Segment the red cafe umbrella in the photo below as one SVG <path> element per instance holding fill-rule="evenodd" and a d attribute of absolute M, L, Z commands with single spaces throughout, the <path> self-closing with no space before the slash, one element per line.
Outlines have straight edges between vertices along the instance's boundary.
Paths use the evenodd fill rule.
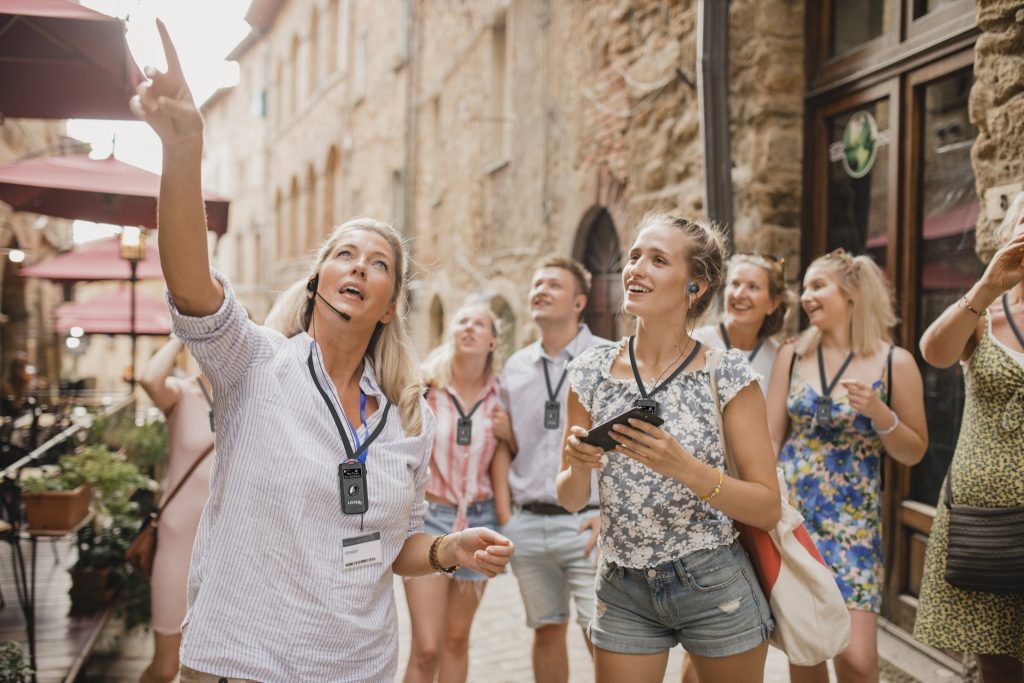
<path fill-rule="evenodd" d="M 79 326 L 85 334 L 132 334 L 130 310 L 131 293 L 129 288 L 122 287 L 112 291 L 105 292 L 86 302 L 73 302 L 62 304 L 55 309 L 56 329 L 62 333 Z M 170 331 L 170 320 L 167 303 L 163 300 L 136 291 L 136 313 L 134 335 L 168 335 Z"/>
<path fill-rule="evenodd" d="M 156 228 L 157 202 L 160 179 L 158 175 L 110 157 L 103 159 L 93 159 L 83 155 L 29 158 L 0 166 L 0 199 L 16 210 L 69 219 L 78 219 L 118 225 L 128 225 Z M 229 200 L 223 197 L 203 191 L 209 229 L 221 235 L 227 230 Z"/>
<path fill-rule="evenodd" d="M 105 280 L 130 280 L 130 265 L 120 257 L 118 239 L 111 238 L 98 241 L 80 250 L 63 253 L 40 263 L 20 269 L 20 276 L 47 279 L 57 282 L 71 282 Z M 138 265 L 137 279 L 159 279 L 163 278 L 159 260 L 159 253 L 155 244 L 149 244 L 147 248 L 145 257 Z"/>
<path fill-rule="evenodd" d="M 7 117 L 59 119 L 76 118 L 135 119 L 128 106 L 128 101 L 143 78 L 127 47 L 124 22 L 66 0 L 0 0 L 0 115 Z"/>

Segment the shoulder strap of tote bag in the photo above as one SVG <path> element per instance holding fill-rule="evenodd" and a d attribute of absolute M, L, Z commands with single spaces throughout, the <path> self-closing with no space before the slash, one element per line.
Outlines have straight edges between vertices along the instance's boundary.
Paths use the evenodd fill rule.
<path fill-rule="evenodd" d="M 184 476 L 174 488 L 156 514 L 157 518 L 163 512 L 197 468 L 214 449 L 215 444 L 211 444 L 194 462 Z"/>
<path fill-rule="evenodd" d="M 729 474 L 734 477 L 738 476 L 735 466 L 725 440 L 723 418 L 717 382 L 717 369 L 721 356 L 721 350 L 709 348 L 706 354 L 706 369 L 709 373 L 711 394 L 715 407 L 714 413 L 718 429 L 719 439 Z"/>

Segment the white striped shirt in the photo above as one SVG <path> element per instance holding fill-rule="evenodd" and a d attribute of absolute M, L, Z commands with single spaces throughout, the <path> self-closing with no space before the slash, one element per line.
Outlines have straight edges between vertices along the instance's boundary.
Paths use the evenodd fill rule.
<path fill-rule="evenodd" d="M 303 681 L 393 681 L 397 670 L 398 638 L 391 566 L 408 536 L 421 530 L 434 424 L 425 401 L 421 401 L 425 427 L 419 436 L 407 437 L 393 405 L 384 430 L 370 448 L 366 461 L 368 511 L 364 516 L 341 513 L 337 465 L 346 457 L 337 428 L 307 368 L 312 339 L 304 332 L 290 338 L 250 322 L 224 277 L 214 274 L 224 287 L 225 301 L 216 313 L 200 319 L 179 314 L 168 296 L 175 334 L 186 344 L 213 385 L 217 416 L 217 447 L 209 499 L 200 522 L 189 575 L 187 614 L 182 629 L 181 663 L 204 673 L 276 683 Z M 342 540 L 372 532 L 381 533 L 384 562 L 344 570 Z M 378 399 L 379 409 L 366 419 L 371 432 L 382 418 L 385 400 L 368 361 L 359 384 L 363 392 Z M 337 411 L 342 414 L 335 386 L 328 380 L 318 353 L 313 364 Z"/>
<path fill-rule="evenodd" d="M 576 337 L 553 358 L 546 354 L 539 340 L 513 354 L 506 363 L 500 379 L 503 400 L 508 409 L 518 449 L 509 470 L 509 484 L 513 500 L 518 505 L 538 502 L 558 505 L 555 481 L 560 469 L 569 381 L 563 381 L 556 397 L 559 402 L 560 417 L 558 429 L 546 429 L 544 423 L 545 402 L 549 400 L 548 387 L 544 373 L 544 361 L 549 362 L 548 375 L 552 391 L 556 389 L 571 359 L 593 346 L 612 343 L 607 340 L 593 335 L 587 325 L 582 324 Z M 590 505 L 599 504 L 596 469 L 592 481 Z"/>

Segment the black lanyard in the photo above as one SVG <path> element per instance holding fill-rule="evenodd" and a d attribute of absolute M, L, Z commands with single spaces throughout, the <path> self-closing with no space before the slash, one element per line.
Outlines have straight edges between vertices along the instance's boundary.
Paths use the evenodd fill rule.
<path fill-rule="evenodd" d="M 456 441 L 458 445 L 469 445 L 472 437 L 472 417 L 476 411 L 484 401 L 486 397 L 478 400 L 471 410 L 466 414 L 457 398 L 450 390 L 445 389 L 449 396 L 459 415 L 457 423 Z"/>
<path fill-rule="evenodd" d="M 724 323 L 720 323 L 719 328 L 722 339 L 727 350 L 732 349 L 733 348 L 731 343 Z M 764 338 L 761 338 L 748 356 L 748 362 L 752 362 L 760 350 L 764 342 Z"/>
<path fill-rule="evenodd" d="M 1024 338 L 1011 313 L 1009 303 L 1008 296 L 1005 292 L 1002 297 L 1002 302 L 1005 315 L 1013 333 L 1017 339 L 1019 344 L 1024 348 Z"/>
<path fill-rule="evenodd" d="M 196 381 L 200 388 L 209 407 L 208 415 L 211 432 L 215 433 L 216 431 L 214 407 L 214 403 L 203 383 L 201 379 L 197 376 Z"/>
<path fill-rule="evenodd" d="M 551 430 L 556 430 L 560 428 L 560 420 L 561 410 L 560 403 L 558 399 L 562 387 L 567 375 L 569 362 L 574 358 L 570 355 L 563 368 L 563 371 L 556 387 L 552 389 L 550 380 L 550 376 L 548 366 L 549 362 L 546 357 L 542 357 L 545 382 L 549 399 L 545 402 L 544 411 L 544 428 Z"/>
<path fill-rule="evenodd" d="M 831 382 L 827 381 L 822 347 L 819 341 L 817 348 L 817 356 L 822 394 L 818 397 L 815 408 L 815 422 L 819 428 L 832 428 L 832 406 L 831 393 L 855 356 L 852 350 L 848 355 Z"/>
<path fill-rule="evenodd" d="M 370 445 L 383 431 L 391 404 L 390 400 L 385 398 L 385 405 L 383 414 L 375 430 L 354 450 L 350 442 L 346 431 L 332 401 L 318 379 L 314 367 L 312 348 L 307 361 L 312 379 L 331 414 L 342 440 L 344 448 L 349 460 L 358 460 L 364 463 Z"/>
<path fill-rule="evenodd" d="M 642 398 L 635 403 L 636 407 L 642 408 L 657 415 L 660 411 L 660 404 L 650 397 L 669 383 L 685 370 L 697 355 L 702 345 L 699 341 L 694 340 L 695 346 L 683 362 L 664 380 L 658 384 L 648 393 L 645 389 L 643 381 L 640 375 L 636 361 L 634 347 L 635 336 L 630 336 L 628 344 L 629 357 L 635 381 Z"/>

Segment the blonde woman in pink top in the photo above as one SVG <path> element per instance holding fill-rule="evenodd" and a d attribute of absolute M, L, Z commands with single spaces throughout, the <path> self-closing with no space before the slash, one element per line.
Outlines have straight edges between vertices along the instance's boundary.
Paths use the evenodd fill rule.
<path fill-rule="evenodd" d="M 497 528 L 491 463 L 498 449 L 508 449 L 508 418 L 501 403 L 492 361 L 498 335 L 495 317 L 484 303 L 469 303 L 456 310 L 448 337 L 423 363 L 428 402 L 437 420 L 430 466 L 431 476 L 426 493 L 429 508 L 424 521 L 425 530 L 433 534 L 457 532 L 469 527 Z M 404 683 L 432 682 L 436 675 L 440 681 L 466 681 L 468 670 L 468 642 L 472 622 L 489 577 L 464 567 L 451 574 L 406 579 L 405 587 L 412 624 L 412 645 Z"/>
<path fill-rule="evenodd" d="M 177 356 L 184 350 L 184 345 L 173 336 L 149 361 L 143 371 L 140 383 L 155 405 L 165 414 L 168 427 L 168 459 L 163 490 L 165 499 L 188 474 L 187 480 L 160 516 L 158 542 L 151 580 L 151 609 L 155 648 L 153 659 L 141 677 L 140 683 L 163 683 L 171 681 L 178 675 L 182 624 L 186 611 L 186 586 L 193 546 L 203 508 L 209 495 L 215 423 L 209 381 L 202 375 L 183 380 L 172 376 Z M 198 458 L 204 458 L 189 475 L 189 470 Z"/>

